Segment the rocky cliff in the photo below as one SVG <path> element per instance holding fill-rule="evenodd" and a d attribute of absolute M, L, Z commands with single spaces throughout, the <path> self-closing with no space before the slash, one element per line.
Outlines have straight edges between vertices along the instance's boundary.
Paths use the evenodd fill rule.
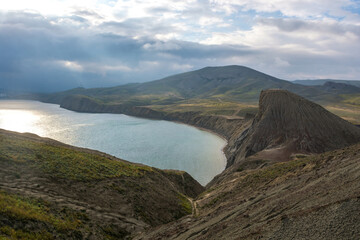
<path fill-rule="evenodd" d="M 257 154 L 259 158 L 266 160 L 283 161 L 289 160 L 291 155 L 295 153 L 309 154 L 312 153 L 319 153 L 345 147 L 360 142 L 360 129 L 354 125 L 329 112 L 319 105 L 305 99 L 286 90 L 266 90 L 261 92 L 259 103 L 259 110 L 253 121 L 241 134 L 237 136 L 231 149 L 232 154 L 229 160 L 228 166 L 241 161 L 250 156 Z"/>

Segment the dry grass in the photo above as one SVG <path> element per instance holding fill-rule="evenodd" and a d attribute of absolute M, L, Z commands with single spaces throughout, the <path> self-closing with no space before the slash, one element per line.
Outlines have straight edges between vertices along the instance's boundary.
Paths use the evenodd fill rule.
<path fill-rule="evenodd" d="M 329 105 L 325 106 L 326 109 L 331 112 L 354 124 L 360 124 L 360 107 L 359 105 L 343 104 L 341 104 L 336 105 Z"/>
<path fill-rule="evenodd" d="M 184 101 L 168 105 L 154 105 L 150 106 L 152 109 L 167 112 L 200 112 L 205 115 L 217 115 L 234 116 L 238 115 L 239 111 L 243 111 L 245 115 L 244 110 L 250 109 L 257 108 L 257 105 L 242 103 L 226 101 L 219 99 L 214 100 L 212 99 L 191 99 L 193 100 Z"/>

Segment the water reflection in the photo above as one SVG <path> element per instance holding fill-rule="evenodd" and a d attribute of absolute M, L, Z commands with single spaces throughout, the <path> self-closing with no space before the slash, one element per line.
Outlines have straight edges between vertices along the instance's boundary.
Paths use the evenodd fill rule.
<path fill-rule="evenodd" d="M 41 135 L 45 134 L 44 133 L 44 128 L 43 130 L 39 124 L 39 123 L 41 119 L 41 116 L 36 114 L 33 112 L 25 110 L 15 110 L 9 109 L 11 110 L 0 110 L 0 124 L 1 128 L 2 128 L 13 131 L 22 132 L 28 132 L 35 133 Z"/>

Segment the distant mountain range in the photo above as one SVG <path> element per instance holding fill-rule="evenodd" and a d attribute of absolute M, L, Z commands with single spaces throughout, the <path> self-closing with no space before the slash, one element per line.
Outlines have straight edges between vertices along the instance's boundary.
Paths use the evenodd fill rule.
<path fill-rule="evenodd" d="M 134 84 L 129 84 L 115 87 L 90 89 L 78 88 L 59 93 L 43 96 L 44 101 L 60 103 L 66 97 L 70 95 L 81 95 L 93 98 L 103 103 L 118 103 L 135 106 L 160 105 L 169 104 L 191 99 L 207 99 L 224 101 L 247 102 L 257 102 L 261 91 L 265 89 L 281 89 L 288 90 L 299 95 L 317 102 L 341 102 L 344 97 L 340 94 L 347 94 L 360 93 L 360 88 L 356 88 L 346 83 L 342 83 L 341 86 L 337 85 L 328 86 L 324 85 L 309 86 L 301 85 L 308 82 L 291 82 L 279 79 L 244 66 L 225 66 L 221 67 L 208 67 L 198 70 L 175 75 L 158 80 L 144 83 Z M 327 82 L 324 80 L 319 80 L 315 80 L 322 84 Z"/>

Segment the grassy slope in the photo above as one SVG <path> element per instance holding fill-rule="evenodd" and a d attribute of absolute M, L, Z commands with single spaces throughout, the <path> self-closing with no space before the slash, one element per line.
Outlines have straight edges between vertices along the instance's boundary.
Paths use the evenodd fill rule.
<path fill-rule="evenodd" d="M 32 141 L 24 138 L 7 136 L 0 139 L 0 160 L 9 162 L 11 164 L 25 164 L 31 167 L 37 168 L 41 170 L 45 173 L 50 174 L 54 177 L 75 180 L 97 180 L 109 178 L 113 178 L 123 176 L 140 176 L 145 174 L 146 172 L 153 171 L 153 168 L 146 166 L 133 164 L 121 161 L 114 161 L 105 156 L 84 152 L 74 150 L 65 145 Z"/>
<path fill-rule="evenodd" d="M 96 151 L 76 148 L 48 139 L 43 139 L 31 134 L 21 134 L 0 130 L 0 177 L 2 181 L 0 185 L 0 237 L 16 239 L 44 239 L 67 238 L 80 239 L 93 233 L 98 240 L 107 237 L 121 238 L 132 233 L 132 231 L 138 231 L 149 225 L 156 225 L 174 220 L 191 213 L 191 205 L 186 195 L 195 196 L 204 189 L 185 172 L 170 170 L 165 171 L 139 164 L 127 162 Z"/>
<path fill-rule="evenodd" d="M 82 221 L 86 220 L 86 215 L 80 212 L 74 211 L 70 209 L 63 209 L 60 211 L 51 208 L 50 204 L 42 200 L 33 198 L 26 197 L 16 194 L 10 194 L 0 190 L 0 216 L 10 221 L 1 224 L 0 229 L 0 238 L 8 239 L 53 239 L 55 234 L 63 238 L 67 237 L 78 238 L 82 234 L 78 231 L 83 225 Z M 34 230 L 28 229 L 24 226 L 32 226 Z"/>

